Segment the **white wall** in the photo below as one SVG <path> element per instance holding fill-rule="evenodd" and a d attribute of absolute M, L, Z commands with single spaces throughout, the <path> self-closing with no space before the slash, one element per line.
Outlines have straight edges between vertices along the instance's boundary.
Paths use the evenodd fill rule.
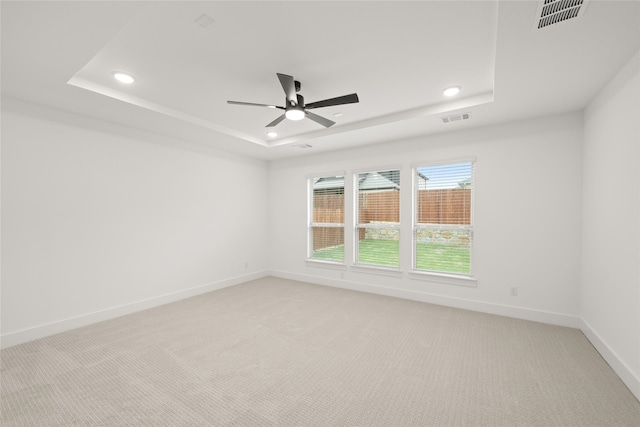
<path fill-rule="evenodd" d="M 584 323 L 583 330 L 634 393 L 640 398 L 640 151 L 640 53 L 637 53 L 631 60 L 588 106 L 584 112 L 583 217 L 583 233 L 581 280 L 581 316 Z"/>
<path fill-rule="evenodd" d="M 269 237 L 270 268 L 276 275 L 332 285 L 565 325 L 578 326 L 579 296 L 582 114 L 576 113 L 460 132 L 443 134 L 300 158 L 270 162 Z M 366 274 L 351 268 L 344 271 L 313 267 L 305 263 L 306 247 L 306 176 L 341 170 L 351 174 L 355 169 L 390 167 L 402 167 L 404 195 L 401 204 L 404 235 L 409 238 L 402 243 L 405 274 L 400 277 Z M 435 161 L 476 157 L 475 182 L 475 238 L 474 265 L 477 284 L 475 288 L 412 279 L 406 274 L 409 264 L 411 203 L 409 166 L 418 161 Z M 511 286 L 519 287 L 519 296 L 509 296 Z M 348 226 L 347 237 L 354 236 Z"/>
<path fill-rule="evenodd" d="M 236 283 L 264 274 L 266 267 L 266 216 L 261 214 L 267 208 L 267 166 L 265 162 L 243 158 L 203 147 L 3 98 L 2 127 L 2 328 L 3 347 L 118 315 Z"/>
<path fill-rule="evenodd" d="M 12 100 L 2 100 L 2 251 L 1 328 L 3 347 L 261 276 L 266 273 L 303 280 L 581 328 L 634 393 L 640 397 L 640 103 L 640 54 L 636 54 L 582 114 L 575 113 L 316 155 L 267 163 Z M 404 235 L 409 235 L 411 203 L 408 181 L 411 163 L 454 159 L 476 157 L 474 270 L 477 288 L 412 279 L 407 275 L 409 239 L 403 241 L 403 274 L 394 276 L 367 274 L 352 268 L 338 270 L 315 267 L 306 262 L 306 176 L 329 172 L 398 167 L 403 171 L 402 219 Z M 511 286 L 519 286 L 519 297 L 509 296 Z"/>

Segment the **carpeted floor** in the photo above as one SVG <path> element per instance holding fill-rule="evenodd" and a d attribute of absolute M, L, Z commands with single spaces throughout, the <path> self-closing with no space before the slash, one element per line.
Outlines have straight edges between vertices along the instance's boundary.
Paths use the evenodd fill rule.
<path fill-rule="evenodd" d="M 640 426 L 640 404 L 579 330 L 273 278 L 264 278 L 157 308 L 2 350 L 2 426 L 208 426 L 212 425 L 265 426 L 423 426 Z"/>

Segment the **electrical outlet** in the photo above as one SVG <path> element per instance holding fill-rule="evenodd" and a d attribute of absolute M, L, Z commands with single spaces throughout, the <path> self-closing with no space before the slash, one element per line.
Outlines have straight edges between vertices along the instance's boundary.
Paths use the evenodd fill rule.
<path fill-rule="evenodd" d="M 510 290 L 510 295 L 513 296 L 518 296 L 518 287 L 511 287 Z"/>

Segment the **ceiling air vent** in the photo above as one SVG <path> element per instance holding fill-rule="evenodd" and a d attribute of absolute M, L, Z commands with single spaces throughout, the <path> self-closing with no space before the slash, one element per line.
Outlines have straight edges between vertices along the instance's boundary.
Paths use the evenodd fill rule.
<path fill-rule="evenodd" d="M 541 0 L 538 7 L 534 24 L 534 29 L 541 29 L 556 24 L 572 19 L 577 18 L 583 15 L 586 9 L 587 4 L 590 0 Z"/>
<path fill-rule="evenodd" d="M 467 112 L 465 113 L 458 114 L 442 117 L 441 118 L 443 122 L 443 123 L 447 123 L 464 120 L 467 120 L 471 118 L 471 112 Z"/>
<path fill-rule="evenodd" d="M 294 149 L 308 149 L 313 148 L 313 146 L 309 144 L 301 144 L 292 146 Z"/>

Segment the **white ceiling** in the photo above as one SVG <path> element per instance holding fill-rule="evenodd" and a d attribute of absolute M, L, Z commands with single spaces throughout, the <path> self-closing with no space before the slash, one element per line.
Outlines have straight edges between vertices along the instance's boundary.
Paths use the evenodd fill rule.
<path fill-rule="evenodd" d="M 213 2 L 209 1 L 151 2 L 12 2 L 1 1 L 2 95 L 72 112 L 266 160 L 332 150 L 543 115 L 581 110 L 640 47 L 640 1 L 589 1 L 584 16 L 540 30 L 533 29 L 538 1 L 383 1 Z M 280 115 L 281 110 L 226 104 L 227 100 L 284 105 L 284 94 L 275 73 L 290 74 L 301 82 L 306 103 L 358 92 L 360 103 L 312 110 L 337 124 L 327 129 L 308 119 L 297 122 L 285 120 L 275 128 L 279 137 L 267 138 L 265 125 Z M 112 79 L 112 71 L 125 71 L 136 77 L 135 83 L 126 87 Z M 471 120 L 444 124 L 440 117 L 459 112 L 472 112 Z M 462 86 L 461 94 L 452 99 L 444 97 L 441 90 L 452 85 Z M 215 21 L 205 28 L 194 22 L 204 14 Z M 308 143 L 312 149 L 295 148 Z"/>

